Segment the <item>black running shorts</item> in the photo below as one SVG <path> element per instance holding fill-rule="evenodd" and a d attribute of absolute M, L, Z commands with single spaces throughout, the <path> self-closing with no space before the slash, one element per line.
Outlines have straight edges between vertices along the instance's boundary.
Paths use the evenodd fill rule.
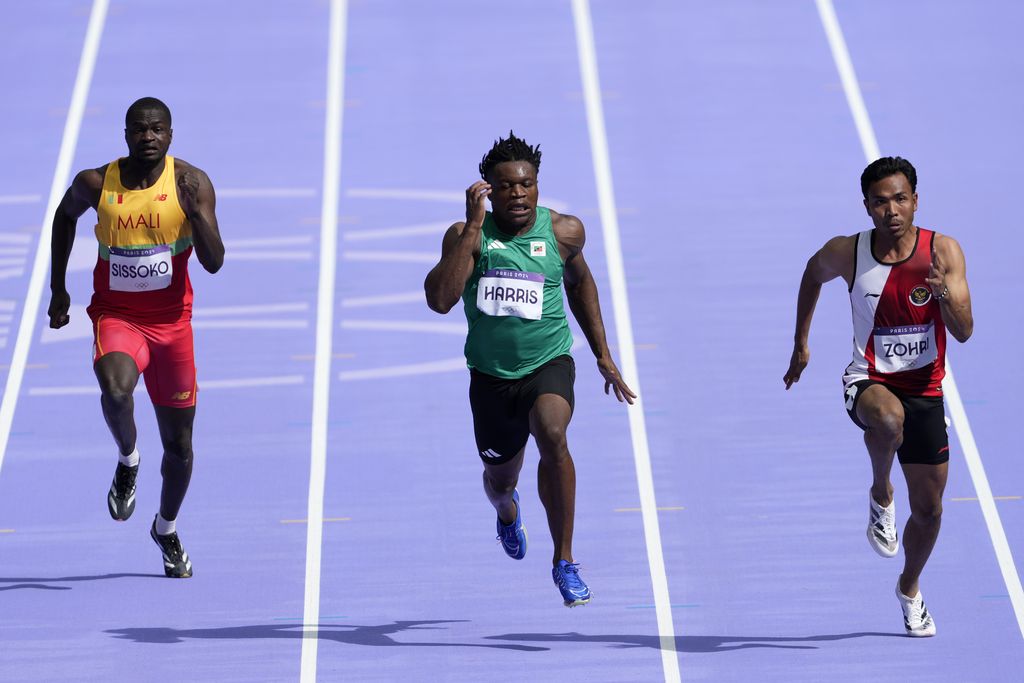
<path fill-rule="evenodd" d="M 903 443 L 897 450 L 898 459 L 901 464 L 924 464 L 937 465 L 947 462 L 949 458 L 948 437 L 942 397 L 907 395 L 881 382 L 868 379 L 855 382 L 846 389 L 846 407 L 848 414 L 855 424 L 862 429 L 867 429 L 857 417 L 856 408 L 859 397 L 872 384 L 881 384 L 900 400 L 904 410 Z"/>
<path fill-rule="evenodd" d="M 524 447 L 529 437 L 529 414 L 537 398 L 543 394 L 556 394 L 566 399 L 570 408 L 574 408 L 574 395 L 575 365 L 571 356 L 563 355 L 550 360 L 525 377 L 517 379 L 503 379 L 471 369 L 469 396 L 473 415 L 476 444 L 481 458 L 485 464 L 494 465 L 505 463 L 517 455 Z"/>

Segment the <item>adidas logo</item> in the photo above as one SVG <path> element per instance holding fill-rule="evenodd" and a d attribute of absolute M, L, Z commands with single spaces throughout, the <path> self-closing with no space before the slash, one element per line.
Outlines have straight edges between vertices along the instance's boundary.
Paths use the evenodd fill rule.
<path fill-rule="evenodd" d="M 481 451 L 481 455 L 485 457 L 493 459 L 499 458 L 502 456 L 496 452 L 492 449 L 486 449 L 485 451 Z M 502 248 L 506 248 L 503 245 Z"/>
<path fill-rule="evenodd" d="M 507 249 L 507 245 L 496 239 L 491 241 L 488 245 L 488 249 Z"/>

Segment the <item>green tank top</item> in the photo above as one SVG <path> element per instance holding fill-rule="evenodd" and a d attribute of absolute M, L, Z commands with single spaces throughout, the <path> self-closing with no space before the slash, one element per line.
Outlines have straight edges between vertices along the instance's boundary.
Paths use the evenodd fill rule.
<path fill-rule="evenodd" d="M 493 376 L 510 379 L 521 378 L 553 358 L 570 353 L 572 338 L 566 318 L 562 295 L 563 263 L 553 231 L 550 210 L 537 206 L 535 223 L 529 232 L 512 237 L 499 230 L 490 212 L 485 215 L 481 233 L 480 256 L 462 294 L 468 325 L 465 353 L 469 367 Z"/>

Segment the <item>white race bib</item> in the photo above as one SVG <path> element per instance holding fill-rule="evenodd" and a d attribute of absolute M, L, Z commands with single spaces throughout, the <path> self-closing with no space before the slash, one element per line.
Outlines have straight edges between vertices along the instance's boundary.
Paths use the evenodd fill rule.
<path fill-rule="evenodd" d="M 914 325 L 886 328 L 875 328 L 873 332 L 874 343 L 875 371 L 882 373 L 894 373 L 917 369 L 925 366 L 937 359 L 937 350 L 933 322 L 926 325 Z"/>
<path fill-rule="evenodd" d="M 172 281 L 172 259 L 170 247 L 166 245 L 141 249 L 109 248 L 110 279 L 110 289 L 116 291 L 137 292 L 157 290 L 167 288 Z"/>
<path fill-rule="evenodd" d="M 539 321 L 542 315 L 544 278 L 544 274 L 502 269 L 492 269 L 486 271 L 479 279 L 477 291 L 477 308 L 486 315 L 497 316 L 511 316 Z"/>

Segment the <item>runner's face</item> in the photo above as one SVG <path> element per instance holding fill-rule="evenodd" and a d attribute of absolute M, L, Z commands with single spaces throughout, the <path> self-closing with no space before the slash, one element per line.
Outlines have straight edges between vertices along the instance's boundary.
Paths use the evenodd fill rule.
<path fill-rule="evenodd" d="M 900 172 L 877 181 L 869 186 L 864 204 L 875 227 L 882 233 L 898 239 L 909 232 L 913 226 L 914 216 L 918 203 L 917 194 L 913 192 L 907 178 Z"/>
<path fill-rule="evenodd" d="M 518 232 L 533 225 L 535 218 L 538 199 L 537 170 L 529 161 L 512 161 L 497 164 L 490 172 L 488 180 L 492 186 L 490 198 L 495 219 L 499 226 L 511 232 Z"/>
<path fill-rule="evenodd" d="M 172 138 L 172 130 L 163 113 L 157 110 L 143 110 L 136 115 L 126 124 L 125 137 L 129 151 L 129 156 L 137 161 L 152 164 L 158 162 L 167 154 Z"/>

